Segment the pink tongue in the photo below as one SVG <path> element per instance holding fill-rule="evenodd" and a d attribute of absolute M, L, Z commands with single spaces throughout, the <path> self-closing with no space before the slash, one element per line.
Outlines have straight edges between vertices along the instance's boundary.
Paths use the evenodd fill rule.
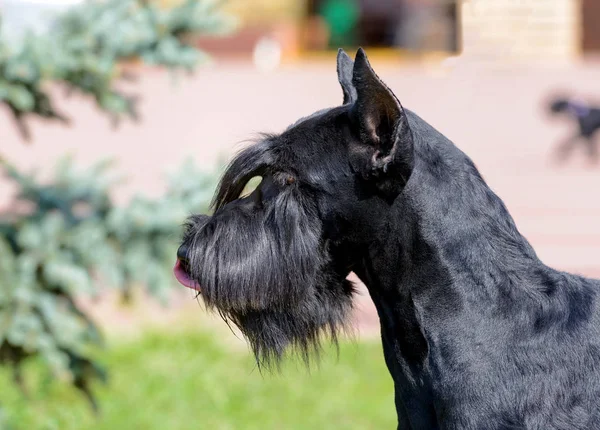
<path fill-rule="evenodd" d="M 191 279 L 182 267 L 181 263 L 178 259 L 173 270 L 174 275 L 177 280 L 184 286 L 191 289 L 195 290 L 200 291 L 200 287 L 197 282 Z"/>

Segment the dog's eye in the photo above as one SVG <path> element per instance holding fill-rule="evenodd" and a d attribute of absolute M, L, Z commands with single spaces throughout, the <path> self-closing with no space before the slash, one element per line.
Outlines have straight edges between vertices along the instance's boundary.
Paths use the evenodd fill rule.
<path fill-rule="evenodd" d="M 244 189 L 240 195 L 240 199 L 241 198 L 245 197 L 251 194 L 260 184 L 261 183 L 263 178 L 259 176 L 257 176 L 250 179 L 244 188 Z"/>
<path fill-rule="evenodd" d="M 295 183 L 296 179 L 292 176 L 287 176 L 286 179 L 286 183 L 287 185 L 291 185 L 291 184 Z"/>

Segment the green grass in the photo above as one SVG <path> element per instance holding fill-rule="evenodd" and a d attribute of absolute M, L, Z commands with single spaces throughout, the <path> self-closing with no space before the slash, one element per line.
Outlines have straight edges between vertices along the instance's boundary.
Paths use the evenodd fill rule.
<path fill-rule="evenodd" d="M 396 426 L 392 382 L 385 366 L 379 343 L 346 343 L 341 346 L 339 359 L 333 349 L 326 352 L 318 368 L 309 371 L 295 362 L 286 362 L 279 374 L 259 374 L 248 352 L 224 346 L 215 340 L 215 335 L 188 332 L 173 334 L 148 334 L 139 340 L 112 345 L 101 357 L 111 373 L 108 385 L 95 388 L 102 410 L 99 417 L 94 417 L 84 399 L 72 389 L 61 383 L 44 384 L 40 367 L 33 363 L 27 370 L 27 384 L 31 392 L 31 399 L 26 401 L 11 383 L 7 369 L 0 369 L 0 402 L 4 411 L 4 421 L 9 423 L 11 429 L 47 429 L 74 430 L 86 429 L 201 430 L 340 429 L 390 429 Z"/>

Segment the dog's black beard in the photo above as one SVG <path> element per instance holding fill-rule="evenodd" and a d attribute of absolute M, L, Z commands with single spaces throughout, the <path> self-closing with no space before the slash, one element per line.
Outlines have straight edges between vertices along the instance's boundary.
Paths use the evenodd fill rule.
<path fill-rule="evenodd" d="M 277 311 L 268 309 L 263 310 L 233 311 L 224 315 L 237 325 L 248 340 L 260 367 L 269 367 L 273 364 L 278 364 L 286 351 L 296 352 L 307 365 L 311 356 L 318 355 L 321 348 L 321 339 L 327 335 L 337 347 L 338 332 L 345 327 L 346 318 L 352 306 L 351 296 L 353 291 L 353 287 L 349 280 L 331 280 L 329 284 L 324 282 L 295 306 Z"/>
<path fill-rule="evenodd" d="M 216 310 L 224 319 L 237 325 L 249 342 L 260 367 L 268 367 L 277 364 L 287 351 L 298 353 L 307 364 L 311 353 L 319 351 L 322 334 L 327 334 L 335 343 L 352 306 L 353 285 L 345 279 L 346 274 L 331 263 L 327 246 L 321 239 L 321 223 L 309 204 L 303 204 L 297 190 L 284 190 L 260 211 L 253 211 L 242 205 L 223 206 L 213 217 L 195 217 L 190 221 L 186 240 L 190 245 L 188 256 L 190 276 L 200 284 L 202 298 L 209 309 Z"/>

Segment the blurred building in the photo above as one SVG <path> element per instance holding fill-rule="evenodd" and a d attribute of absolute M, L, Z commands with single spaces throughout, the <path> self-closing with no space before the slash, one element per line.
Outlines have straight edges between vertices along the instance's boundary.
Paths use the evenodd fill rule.
<path fill-rule="evenodd" d="M 360 45 L 366 48 L 395 49 L 399 48 L 417 51 L 456 51 L 460 48 L 459 25 L 459 9 L 455 1 L 450 0 L 228 0 L 226 8 L 240 18 L 241 26 L 238 34 L 223 40 L 203 40 L 204 46 L 226 52 L 240 52 L 253 49 L 254 44 L 263 37 L 271 37 L 280 41 L 285 55 L 292 55 L 322 52 L 340 47 L 352 47 Z"/>
<path fill-rule="evenodd" d="M 342 46 L 358 46 L 404 51 L 463 53 L 468 56 L 491 57 L 498 59 L 534 59 L 567 60 L 600 51 L 600 0 L 230 0 L 228 8 L 241 18 L 242 29 L 236 36 L 223 40 L 208 42 L 210 46 L 226 52 L 251 51 L 257 41 L 266 36 L 279 40 L 285 56 L 322 52 Z"/>
<path fill-rule="evenodd" d="M 360 45 L 367 48 L 387 50 L 394 54 L 405 51 L 454 53 L 463 52 L 465 56 L 505 59 L 536 59 L 569 60 L 600 51 L 600 0 L 227 0 L 225 8 L 240 19 L 239 32 L 224 38 L 204 38 L 200 42 L 204 48 L 218 55 L 251 55 L 264 39 L 277 42 L 283 55 L 288 57 L 329 51 L 341 47 L 354 47 Z M 51 12 L 59 11 L 83 0 L 0 0 L 0 6 L 5 36 L 14 35 L 27 26 L 43 28 Z M 164 6 L 173 5 L 183 0 L 158 0 Z"/>

